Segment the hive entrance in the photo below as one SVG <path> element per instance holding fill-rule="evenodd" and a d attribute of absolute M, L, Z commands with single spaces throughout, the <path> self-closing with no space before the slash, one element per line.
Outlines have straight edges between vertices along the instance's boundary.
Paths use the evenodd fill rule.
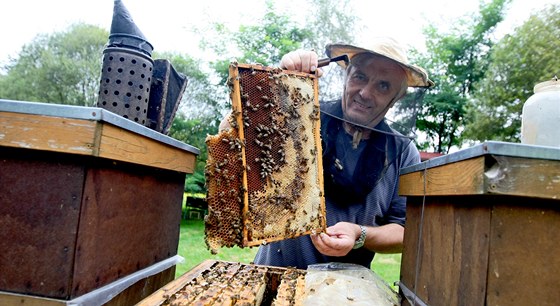
<path fill-rule="evenodd" d="M 316 77 L 308 74 L 293 73 L 257 65 L 231 64 L 230 69 L 230 81 L 232 106 L 231 129 L 207 138 L 208 156 L 206 171 L 209 211 L 206 221 L 206 237 L 209 248 L 215 252 L 219 246 L 249 246 L 301 236 L 316 231 L 322 231 L 325 227 L 325 217 L 320 136 L 319 131 L 319 109 Z"/>

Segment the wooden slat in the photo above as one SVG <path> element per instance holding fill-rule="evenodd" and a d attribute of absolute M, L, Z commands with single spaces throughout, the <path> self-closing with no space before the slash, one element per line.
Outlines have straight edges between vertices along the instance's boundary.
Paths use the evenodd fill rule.
<path fill-rule="evenodd" d="M 408 173 L 400 176 L 399 194 L 403 196 L 444 195 L 453 195 L 482 194 L 484 190 L 484 156 L 479 157 L 428 169 L 420 171 Z M 427 178 L 424 192 L 424 173 Z"/>
<path fill-rule="evenodd" d="M 137 304 L 137 306 L 157 306 L 162 304 L 167 298 L 175 293 L 184 287 L 188 283 L 194 279 L 199 276 L 204 272 L 210 269 L 218 261 L 207 259 L 189 271 L 178 278 L 169 283 L 165 286 Z"/>
<path fill-rule="evenodd" d="M 500 156 L 493 156 L 491 162 L 495 163 L 485 173 L 489 193 L 507 195 L 560 200 L 560 161 Z"/>
<path fill-rule="evenodd" d="M 494 200 L 495 206 L 492 212 L 492 227 L 490 239 L 490 253 L 488 275 L 488 295 L 486 305 L 558 305 L 560 298 L 560 290 L 557 285 L 560 279 L 560 260 L 558 256 L 558 232 L 560 228 L 560 212 L 557 208 L 557 201 L 537 199 L 529 202 L 525 198 L 502 197 L 500 202 Z"/>
<path fill-rule="evenodd" d="M 399 194 L 405 196 L 422 196 L 469 195 L 496 194 L 551 199 L 560 199 L 560 161 L 503 156 L 486 155 L 474 158 L 401 175 L 399 187 Z M 424 191 L 424 174 L 427 178 Z"/>
<path fill-rule="evenodd" d="M 490 207 L 483 205 L 473 206 L 472 202 L 479 203 L 483 200 L 478 197 L 430 197 L 429 204 L 425 204 L 422 228 L 420 224 L 422 209 L 422 198 L 414 197 L 407 205 L 407 220 L 401 270 L 401 281 L 423 301 L 429 305 L 485 305 L 487 268 L 489 248 L 490 216 Z M 421 252 L 417 253 L 419 240 Z"/>
<path fill-rule="evenodd" d="M 6 112 L 0 112 L 0 146 L 39 150 L 73 154 L 97 156 L 114 160 L 137 164 L 186 173 L 193 173 L 196 159 L 195 154 L 157 141 L 110 124 L 89 120 Z"/>
<path fill-rule="evenodd" d="M 193 173 L 196 156 L 192 153 L 184 151 L 180 149 L 160 143 L 147 137 L 142 136 L 109 124 L 103 124 L 99 149 L 99 157 L 129 162 L 163 169 L 172 170 L 185 173 Z"/>
<path fill-rule="evenodd" d="M 92 155 L 94 149 L 95 131 L 97 127 L 97 123 L 92 121 L 73 119 L 7 112 L 0 112 L 0 146 L 29 149 L 43 150 L 66 153 L 85 155 Z"/>
<path fill-rule="evenodd" d="M 14 305 L 37 306 L 63 306 L 67 305 L 66 301 L 33 296 L 24 295 L 7 292 L 0 291 L 0 305 Z"/>

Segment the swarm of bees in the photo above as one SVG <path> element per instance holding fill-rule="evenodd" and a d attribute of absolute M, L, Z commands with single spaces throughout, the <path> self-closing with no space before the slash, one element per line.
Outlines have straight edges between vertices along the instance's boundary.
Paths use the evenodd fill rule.
<path fill-rule="evenodd" d="M 318 85 L 315 75 L 284 71 L 279 69 L 254 65 L 231 63 L 229 81 L 232 111 L 229 121 L 231 129 L 209 136 L 206 141 L 208 148 L 208 161 L 206 167 L 207 197 L 209 211 L 205 220 L 206 242 L 209 249 L 214 253 L 222 246 L 254 246 L 325 230 L 325 216 L 319 123 Z"/>

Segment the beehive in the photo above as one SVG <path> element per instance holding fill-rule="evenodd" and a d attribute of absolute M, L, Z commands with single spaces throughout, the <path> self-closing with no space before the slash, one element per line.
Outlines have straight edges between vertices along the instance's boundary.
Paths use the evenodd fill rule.
<path fill-rule="evenodd" d="M 321 147 L 319 125 L 318 83 L 314 75 L 283 71 L 279 69 L 254 65 L 231 63 L 229 81 L 232 104 L 231 129 L 207 138 L 208 158 L 206 169 L 209 213 L 206 219 L 206 238 L 208 247 L 215 253 L 220 246 L 253 246 L 273 241 L 296 237 L 325 229 L 325 210 L 323 194 Z"/>
<path fill-rule="evenodd" d="M 138 304 L 140 306 L 165 305 L 169 306 L 190 305 L 273 305 L 278 306 L 301 305 L 305 295 L 305 271 L 291 268 L 284 268 L 246 264 L 231 262 L 207 260 L 178 278 Z"/>

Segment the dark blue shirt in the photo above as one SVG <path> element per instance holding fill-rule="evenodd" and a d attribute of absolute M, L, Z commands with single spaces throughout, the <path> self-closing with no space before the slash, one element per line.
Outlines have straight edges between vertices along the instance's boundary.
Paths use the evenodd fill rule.
<path fill-rule="evenodd" d="M 328 104 L 322 104 L 321 127 L 321 135 L 323 142 L 323 167 L 325 175 L 325 196 L 327 227 L 342 221 L 369 226 L 378 226 L 390 223 L 396 223 L 404 226 L 405 220 L 406 198 L 398 196 L 399 169 L 421 162 L 419 153 L 411 139 L 373 132 L 369 139 L 361 141 L 357 148 L 352 148 L 352 136 L 344 131 L 341 121 L 326 114 L 327 113 L 342 117 L 340 101 Z M 342 257 L 331 257 L 319 253 L 313 245 L 309 236 L 301 237 L 275 242 L 260 247 L 255 259 L 255 264 L 300 268 L 305 269 L 312 264 L 331 262 L 347 262 L 359 264 L 369 268 L 375 253 L 363 248 L 357 249 Z M 389 132 L 395 133 L 383 121 L 376 128 Z M 336 159 L 343 166 L 335 165 Z"/>

